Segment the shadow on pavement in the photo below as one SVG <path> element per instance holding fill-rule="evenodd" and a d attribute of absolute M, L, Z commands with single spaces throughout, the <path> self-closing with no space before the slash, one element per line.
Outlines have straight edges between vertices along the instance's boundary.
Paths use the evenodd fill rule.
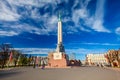
<path fill-rule="evenodd" d="M 2 70 L 4 71 L 0 71 L 0 79 L 3 78 L 14 76 L 15 76 L 24 72 L 25 71 L 21 71 L 11 70 Z"/>

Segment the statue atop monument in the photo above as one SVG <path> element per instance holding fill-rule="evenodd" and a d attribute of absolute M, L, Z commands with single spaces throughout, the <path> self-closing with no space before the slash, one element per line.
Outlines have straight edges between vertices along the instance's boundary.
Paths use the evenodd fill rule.
<path fill-rule="evenodd" d="M 58 21 L 61 21 L 61 14 L 59 12 L 59 14 L 58 18 L 59 16 Z"/>

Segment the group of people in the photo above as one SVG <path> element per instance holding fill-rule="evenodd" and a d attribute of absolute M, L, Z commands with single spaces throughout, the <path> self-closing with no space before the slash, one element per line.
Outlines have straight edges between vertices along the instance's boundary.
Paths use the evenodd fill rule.
<path fill-rule="evenodd" d="M 102 63 L 100 63 L 98 64 L 97 65 L 97 66 L 101 67 L 105 67 L 104 66 Z"/>
<path fill-rule="evenodd" d="M 33 68 L 39 67 L 39 64 L 37 63 L 39 63 L 37 59 L 37 57 L 35 57 L 34 61 Z M 45 69 L 45 62 L 43 61 L 42 60 L 41 69 Z"/>
<path fill-rule="evenodd" d="M 41 69 L 45 69 L 45 64 L 44 62 L 41 66 Z M 38 64 L 33 64 L 33 68 L 34 68 L 38 67 Z"/>

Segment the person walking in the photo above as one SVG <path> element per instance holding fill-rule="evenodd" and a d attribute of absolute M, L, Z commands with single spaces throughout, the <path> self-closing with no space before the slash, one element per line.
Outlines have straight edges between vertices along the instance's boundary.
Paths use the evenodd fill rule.
<path fill-rule="evenodd" d="M 45 64 L 43 60 L 43 63 L 41 69 L 45 69 Z"/>

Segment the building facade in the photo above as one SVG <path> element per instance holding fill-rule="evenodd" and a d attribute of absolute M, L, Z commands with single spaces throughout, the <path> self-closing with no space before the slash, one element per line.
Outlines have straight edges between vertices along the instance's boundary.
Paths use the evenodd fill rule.
<path fill-rule="evenodd" d="M 86 63 L 89 65 L 93 65 L 104 64 L 102 65 L 107 64 L 108 64 L 108 62 L 106 58 L 105 59 L 105 54 L 87 54 L 86 57 Z"/>
<path fill-rule="evenodd" d="M 120 67 L 120 50 L 109 50 L 105 56 L 107 60 L 110 64 L 112 67 Z"/>

